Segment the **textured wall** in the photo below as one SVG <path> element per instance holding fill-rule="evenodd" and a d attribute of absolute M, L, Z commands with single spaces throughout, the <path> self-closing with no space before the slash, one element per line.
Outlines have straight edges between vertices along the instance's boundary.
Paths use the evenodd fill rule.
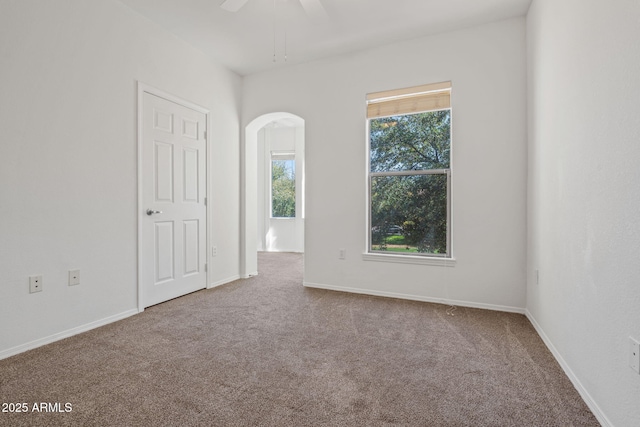
<path fill-rule="evenodd" d="M 640 78 L 640 25 L 640 2 L 627 0 L 603 1 L 567 0 L 563 1 L 535 0 L 528 14 L 529 211 L 527 306 L 531 316 L 597 407 L 602 421 L 618 426 L 640 426 L 640 376 L 628 367 L 628 336 L 640 339 L 640 182 Z M 535 270 L 539 270 L 539 284 L 535 279 Z"/>

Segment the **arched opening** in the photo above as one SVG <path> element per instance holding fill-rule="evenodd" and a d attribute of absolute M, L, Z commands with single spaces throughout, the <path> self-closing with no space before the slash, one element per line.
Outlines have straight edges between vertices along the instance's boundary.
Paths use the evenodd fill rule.
<path fill-rule="evenodd" d="M 279 112 L 262 115 L 254 120 L 245 127 L 245 142 L 243 146 L 241 231 L 241 266 L 242 278 L 258 274 L 257 251 L 273 251 L 304 252 L 304 196 L 305 144 L 304 119 L 291 113 Z M 278 208 L 284 196 L 286 208 Z M 284 176 L 284 181 L 276 181 L 276 175 Z"/>

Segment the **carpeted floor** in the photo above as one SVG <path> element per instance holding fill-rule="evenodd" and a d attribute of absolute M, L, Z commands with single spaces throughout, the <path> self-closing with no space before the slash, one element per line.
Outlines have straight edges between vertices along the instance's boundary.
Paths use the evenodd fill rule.
<path fill-rule="evenodd" d="M 0 361 L 0 400 L 5 403 L 28 403 L 28 413 L 0 413 L 1 426 L 71 425 L 76 426 L 560 426 L 595 426 L 599 425 L 526 318 L 521 315 L 458 307 L 453 317 L 446 314 L 448 306 L 302 288 L 302 255 L 261 253 L 260 276 L 199 292 L 149 308 L 140 315 Z M 34 402 L 53 403 L 47 408 L 57 412 L 33 412 Z M 66 403 L 71 404 L 71 412 L 64 412 Z"/>

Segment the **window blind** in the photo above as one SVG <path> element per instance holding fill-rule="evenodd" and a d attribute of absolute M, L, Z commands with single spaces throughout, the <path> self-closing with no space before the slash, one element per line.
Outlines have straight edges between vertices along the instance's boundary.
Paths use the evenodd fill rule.
<path fill-rule="evenodd" d="M 409 114 L 450 108 L 450 101 L 451 81 L 443 82 L 394 90 L 371 93 L 367 95 L 367 117 L 368 119 L 405 114 Z"/>

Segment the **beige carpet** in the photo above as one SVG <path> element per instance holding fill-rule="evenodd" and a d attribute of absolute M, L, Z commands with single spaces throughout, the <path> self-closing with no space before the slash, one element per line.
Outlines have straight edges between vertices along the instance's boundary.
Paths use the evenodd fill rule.
<path fill-rule="evenodd" d="M 211 290 L 202 291 L 149 308 L 144 313 L 86 333 L 0 361 L 0 401 L 28 403 L 29 413 L 0 414 L 0 426 L 72 425 L 77 426 L 555 426 L 595 426 L 599 425 L 524 316 L 483 310 L 458 308 L 453 316 L 446 315 L 447 306 L 302 288 L 302 255 L 293 254 L 260 254 L 260 276 Z M 71 403 L 71 412 L 31 412 L 35 402 L 53 403 L 49 409 L 64 410 L 65 403 Z"/>

